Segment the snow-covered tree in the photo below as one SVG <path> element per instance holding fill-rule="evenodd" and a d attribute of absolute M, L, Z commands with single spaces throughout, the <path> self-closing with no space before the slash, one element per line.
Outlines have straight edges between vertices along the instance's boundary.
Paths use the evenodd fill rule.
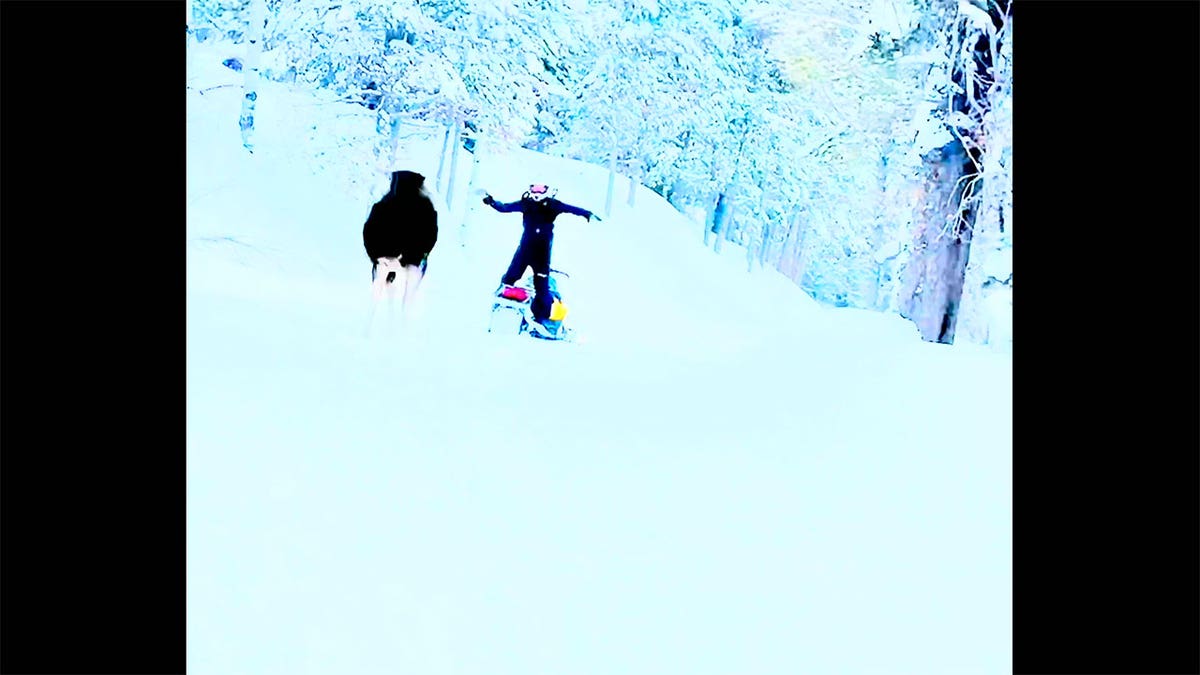
<path fill-rule="evenodd" d="M 262 42 L 266 19 L 266 0 L 250 0 L 248 11 L 249 15 L 246 36 L 246 56 L 242 68 L 244 77 L 243 96 L 239 124 L 243 145 L 249 151 L 253 150 L 254 115 L 256 102 L 259 95 L 258 90 L 261 55 L 263 48 Z"/>
<path fill-rule="evenodd" d="M 1011 20 L 1007 2 L 978 3 L 966 2 L 959 5 L 958 37 L 962 46 L 958 52 L 963 79 L 963 127 L 955 127 L 963 144 L 978 151 L 972 174 L 959 206 L 961 210 L 970 214 L 971 231 L 969 257 L 965 270 L 961 300 L 958 305 L 956 335 L 978 343 L 990 343 L 1001 349 L 1011 348 L 1012 234 L 1012 93 Z"/>

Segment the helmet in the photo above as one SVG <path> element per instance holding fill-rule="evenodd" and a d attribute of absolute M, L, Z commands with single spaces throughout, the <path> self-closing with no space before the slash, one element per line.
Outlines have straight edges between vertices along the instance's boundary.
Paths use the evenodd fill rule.
<path fill-rule="evenodd" d="M 526 196 L 534 201 L 540 201 L 553 196 L 554 192 L 547 184 L 531 184 L 526 194 Z"/>

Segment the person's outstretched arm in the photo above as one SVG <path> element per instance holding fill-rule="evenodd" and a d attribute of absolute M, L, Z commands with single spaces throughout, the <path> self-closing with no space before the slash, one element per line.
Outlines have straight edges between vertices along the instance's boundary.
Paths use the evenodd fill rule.
<path fill-rule="evenodd" d="M 598 216 L 589 210 L 571 205 L 564 202 L 558 201 L 557 204 L 561 212 L 576 215 L 582 217 L 590 221 L 594 218 L 600 220 Z"/>
<path fill-rule="evenodd" d="M 483 203 L 490 206 L 494 209 L 500 212 L 516 212 L 521 210 L 521 200 L 509 203 L 496 201 L 490 194 L 483 197 Z"/>

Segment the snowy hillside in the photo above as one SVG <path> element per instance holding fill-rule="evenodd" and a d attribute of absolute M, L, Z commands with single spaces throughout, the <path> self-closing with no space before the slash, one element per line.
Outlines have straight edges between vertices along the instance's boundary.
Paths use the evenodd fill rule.
<path fill-rule="evenodd" d="M 374 117 L 361 106 L 324 102 L 274 82 L 259 90 L 256 152 L 246 153 L 238 134 L 238 74 L 220 65 L 238 47 L 208 42 L 191 53 L 188 87 L 188 669 L 190 673 L 489 673 L 1008 673 L 1011 666 L 1011 357 L 978 348 L 921 343 L 912 324 L 896 316 L 822 307 L 773 270 L 747 274 L 744 257 L 705 250 L 698 227 L 647 189 L 635 201 L 600 223 L 563 215 L 557 222 L 553 266 L 571 274 L 563 289 L 582 344 L 556 344 L 486 333 L 491 296 L 520 236 L 520 215 L 496 213 L 479 203 L 484 191 L 511 201 L 531 182 L 551 182 L 565 202 L 600 211 L 605 198 L 606 169 L 524 151 L 460 156 L 453 209 L 442 215 L 440 239 L 411 322 L 364 339 L 371 272 L 361 244 L 361 223 L 386 180 L 355 135 L 370 135 Z M 442 136 L 412 129 L 399 165 L 435 176 Z"/>

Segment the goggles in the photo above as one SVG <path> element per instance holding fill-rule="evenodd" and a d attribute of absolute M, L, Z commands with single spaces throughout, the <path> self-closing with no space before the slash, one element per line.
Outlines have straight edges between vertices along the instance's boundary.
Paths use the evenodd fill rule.
<path fill-rule="evenodd" d="M 535 184 L 530 186 L 528 192 L 532 200 L 539 201 L 550 196 L 550 190 L 548 186 L 544 184 Z"/>

